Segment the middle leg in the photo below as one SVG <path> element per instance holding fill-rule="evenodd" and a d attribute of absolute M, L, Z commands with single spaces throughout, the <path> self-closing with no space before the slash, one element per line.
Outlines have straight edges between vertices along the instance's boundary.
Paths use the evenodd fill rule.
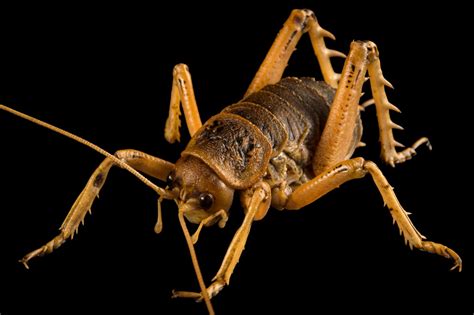
<path fill-rule="evenodd" d="M 425 240 L 426 238 L 417 230 L 398 200 L 392 187 L 376 164 L 370 161 L 366 161 L 362 158 L 355 158 L 338 163 L 308 182 L 298 187 L 289 197 L 286 203 L 285 208 L 289 210 L 297 210 L 315 201 L 329 192 L 337 188 L 344 183 L 350 180 L 364 177 L 367 173 L 370 174 L 382 197 L 384 202 L 389 209 L 395 223 L 396 222 L 399 228 L 410 248 L 415 248 L 442 256 L 454 260 L 455 264 L 452 269 L 459 268 L 460 272 L 462 268 L 462 260 L 453 250 L 446 246 L 441 244 Z"/>

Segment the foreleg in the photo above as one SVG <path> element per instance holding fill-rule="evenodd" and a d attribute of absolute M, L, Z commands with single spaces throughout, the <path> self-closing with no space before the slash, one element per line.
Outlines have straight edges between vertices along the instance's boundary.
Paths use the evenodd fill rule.
<path fill-rule="evenodd" d="M 85 187 L 71 208 L 66 218 L 60 228 L 60 233 L 45 245 L 25 255 L 20 261 L 28 268 L 28 263 L 32 258 L 45 255 L 60 247 L 67 239 L 72 238 L 78 230 L 80 223 L 84 221 L 86 213 L 91 211 L 91 207 L 93 202 L 98 195 L 107 177 L 110 168 L 115 165 L 111 158 L 106 158 L 94 172 L 88 181 Z M 166 180 L 166 178 L 173 168 L 173 164 L 164 160 L 157 158 L 136 150 L 120 150 L 115 153 L 115 156 L 128 164 L 135 169 L 162 180 Z"/>
<path fill-rule="evenodd" d="M 242 224 L 235 234 L 229 246 L 220 268 L 214 278 L 212 283 L 207 289 L 208 296 L 211 298 L 216 295 L 230 282 L 230 278 L 239 260 L 243 251 L 253 222 L 258 212 L 265 212 L 265 208 L 269 208 L 271 199 L 269 185 L 262 182 L 251 187 L 251 198 L 245 198 L 244 205 L 247 209 L 245 217 Z M 197 292 L 181 291 L 173 291 L 173 297 L 192 298 L 199 300 L 202 300 L 202 294 Z"/>

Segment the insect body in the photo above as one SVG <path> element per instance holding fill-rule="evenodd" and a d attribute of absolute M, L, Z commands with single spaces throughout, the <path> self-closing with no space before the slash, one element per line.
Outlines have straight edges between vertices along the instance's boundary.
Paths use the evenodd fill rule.
<path fill-rule="evenodd" d="M 311 165 L 314 150 L 318 143 L 329 113 L 329 108 L 335 91 L 325 83 L 309 78 L 285 78 L 275 84 L 265 86 L 263 89 L 251 94 L 240 102 L 227 107 L 219 114 L 211 118 L 195 135 L 182 154 L 185 158 L 191 156 L 202 160 L 222 178 L 228 186 L 238 190 L 247 189 L 262 179 L 272 190 L 272 206 L 281 209 L 285 206 L 284 192 L 291 192 L 296 187 L 314 177 Z"/>
<path fill-rule="evenodd" d="M 392 166 L 410 159 L 419 145 L 429 142 L 424 137 L 400 152 L 395 149 L 402 145 L 393 139 L 393 129 L 402 129 L 390 119 L 390 110 L 399 110 L 386 99 L 385 87 L 391 84 L 383 78 L 377 47 L 373 42 L 353 41 L 347 57 L 343 54 L 326 48 L 324 37 L 335 38 L 332 34 L 320 27 L 313 13 L 308 10 L 294 10 L 283 27 L 242 100 L 225 108 L 202 125 L 193 91 L 191 76 L 187 65 L 179 64 L 174 68 L 169 116 L 165 128 L 165 137 L 170 143 L 179 140 L 181 106 L 192 138 L 178 161 L 174 164 L 135 150 L 121 150 L 112 155 L 79 137 L 2 105 L 0 108 L 72 138 L 107 156 L 93 174 L 67 216 L 57 236 L 45 245 L 29 253 L 21 261 L 26 265 L 32 258 L 50 253 L 74 234 L 101 189 L 112 166 L 116 165 L 126 169 L 159 194 L 158 220 L 154 231 L 161 232 L 161 200 L 172 199 L 178 204 L 178 217 L 188 245 L 201 292 L 174 291 L 173 296 L 204 300 L 210 314 L 214 312 L 210 300 L 227 284 L 242 253 L 253 222 L 264 218 L 271 205 L 278 209 L 296 210 L 304 207 L 347 181 L 370 175 L 409 246 L 455 260 L 455 268 L 461 269 L 462 261 L 454 251 L 444 245 L 428 241 L 416 229 L 398 200 L 392 188 L 376 164 L 360 157 L 352 158 L 362 136 L 362 124 L 359 113 L 360 109 L 370 104 L 375 104 L 379 126 L 383 160 Z M 208 288 L 204 283 L 193 245 L 197 242 L 202 228 L 216 223 L 223 228 L 226 224 L 233 198 L 238 192 L 246 216 L 236 232 L 219 269 Z M 282 78 L 285 67 L 303 33 L 308 33 L 322 70 L 324 82 L 309 78 Z M 369 78 L 373 99 L 361 106 L 359 103 L 367 73 Z M 335 73 L 329 59 L 336 56 L 347 58 L 341 73 Z M 157 187 L 140 173 L 168 182 L 165 188 Z M 199 225 L 194 234 L 190 235 L 184 218 Z"/>

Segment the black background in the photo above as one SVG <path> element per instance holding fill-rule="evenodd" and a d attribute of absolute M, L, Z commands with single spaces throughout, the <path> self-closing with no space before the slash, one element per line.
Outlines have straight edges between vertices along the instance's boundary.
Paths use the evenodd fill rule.
<path fill-rule="evenodd" d="M 408 313 L 432 314 L 442 310 L 445 314 L 471 314 L 473 310 L 472 245 L 470 133 L 471 83 L 465 77 L 472 69 L 465 9 L 454 3 L 417 8 L 405 3 L 345 5 L 326 1 L 288 1 L 283 4 L 242 2 L 191 6 L 181 2 L 167 6 L 149 7 L 139 5 L 22 7 L 1 9 L 0 102 L 84 137 L 111 152 L 124 148 L 135 148 L 175 162 L 189 137 L 184 127 L 182 144 L 169 145 L 163 139 L 163 128 L 168 112 L 172 67 L 180 61 L 189 64 L 203 121 L 226 105 L 239 101 L 291 9 L 306 7 L 315 11 L 321 25 L 337 35 L 337 42 L 327 41 L 328 46 L 346 53 L 352 39 L 370 39 L 378 44 L 385 76 L 396 88 L 388 92 L 390 100 L 403 111 L 392 118 L 406 129 L 395 134 L 398 140 L 408 145 L 421 136 L 429 136 L 433 145 L 432 153 L 421 147 L 415 159 L 393 169 L 381 164 L 374 108 L 363 113 L 365 147 L 355 154 L 378 162 L 419 230 L 430 239 L 450 246 L 464 258 L 464 272 L 449 272 L 450 260 L 406 248 L 370 177 L 349 183 L 299 212 L 280 212 L 272 210 L 262 222 L 255 222 L 244 253 L 231 279 L 231 284 L 212 301 L 218 314 L 255 313 L 259 312 L 284 314 L 385 313 L 390 309 Z M 164 231 L 155 236 L 156 195 L 128 173 L 114 169 L 79 234 L 51 255 L 32 261 L 28 272 L 16 260 L 53 237 L 72 204 L 102 157 L 86 147 L 5 113 L 0 113 L 0 253 L 0 314 L 70 313 L 205 314 L 205 306 L 188 300 L 170 299 L 171 289 L 198 290 L 186 245 L 177 221 L 176 205 L 164 202 Z M 227 228 L 205 230 L 196 248 L 207 284 L 217 270 L 233 234 L 243 216 L 236 201 Z M 321 77 L 307 37 L 303 38 L 287 69 L 286 75 Z"/>

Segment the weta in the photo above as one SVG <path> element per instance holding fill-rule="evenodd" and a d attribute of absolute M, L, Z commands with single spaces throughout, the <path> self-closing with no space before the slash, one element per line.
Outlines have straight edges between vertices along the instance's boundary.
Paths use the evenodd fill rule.
<path fill-rule="evenodd" d="M 174 69 L 169 114 L 165 128 L 165 139 L 171 143 L 180 140 L 181 107 L 192 138 L 175 164 L 136 150 L 120 150 L 113 155 L 93 144 L 73 134 L 2 105 L 1 109 L 62 134 L 90 147 L 107 157 L 94 172 L 69 212 L 60 229 L 60 233 L 45 245 L 29 253 L 20 260 L 27 267 L 32 258 L 50 253 L 74 235 L 101 189 L 112 166 L 118 166 L 132 173 L 158 194 L 158 219 L 154 229 L 157 234 L 162 230 L 161 201 L 165 199 L 174 200 L 178 207 L 178 218 L 187 243 L 200 288 L 199 292 L 173 291 L 173 297 L 191 298 L 204 301 L 210 314 L 214 313 L 210 300 L 227 285 L 244 249 L 253 222 L 263 219 L 270 207 L 280 210 L 299 210 L 348 181 L 370 175 L 409 246 L 454 260 L 454 268 L 462 269 L 462 259 L 451 249 L 441 244 L 429 241 L 415 228 L 384 175 L 375 163 L 353 155 L 356 148 L 361 145 L 362 127 L 360 111 L 367 106 L 375 104 L 379 128 L 382 160 L 392 166 L 412 158 L 420 145 L 429 143 L 427 138 L 421 138 L 411 146 L 397 151 L 402 145 L 394 139 L 393 129 L 403 129 L 391 120 L 390 111 L 400 110 L 388 101 L 385 88 L 392 86 L 383 76 L 377 46 L 371 41 L 352 41 L 348 56 L 326 47 L 325 38 L 336 38 L 320 26 L 313 12 L 309 10 L 293 10 L 277 37 L 241 101 L 229 106 L 202 124 L 194 94 L 190 72 L 186 65 L 178 64 Z M 203 280 L 194 248 L 202 228 L 216 224 L 221 228 L 225 227 L 233 199 L 238 192 L 245 214 L 244 220 L 232 239 L 221 265 L 208 287 Z M 308 78 L 283 77 L 284 70 L 298 42 L 304 33 L 308 33 L 325 81 Z M 364 82 L 369 80 L 373 98 L 359 106 Z M 341 74 L 334 72 L 331 62 L 332 57 L 346 58 Z M 145 177 L 142 173 L 166 182 L 165 188 L 158 187 Z M 188 230 L 185 219 L 199 226 L 191 236 Z"/>

